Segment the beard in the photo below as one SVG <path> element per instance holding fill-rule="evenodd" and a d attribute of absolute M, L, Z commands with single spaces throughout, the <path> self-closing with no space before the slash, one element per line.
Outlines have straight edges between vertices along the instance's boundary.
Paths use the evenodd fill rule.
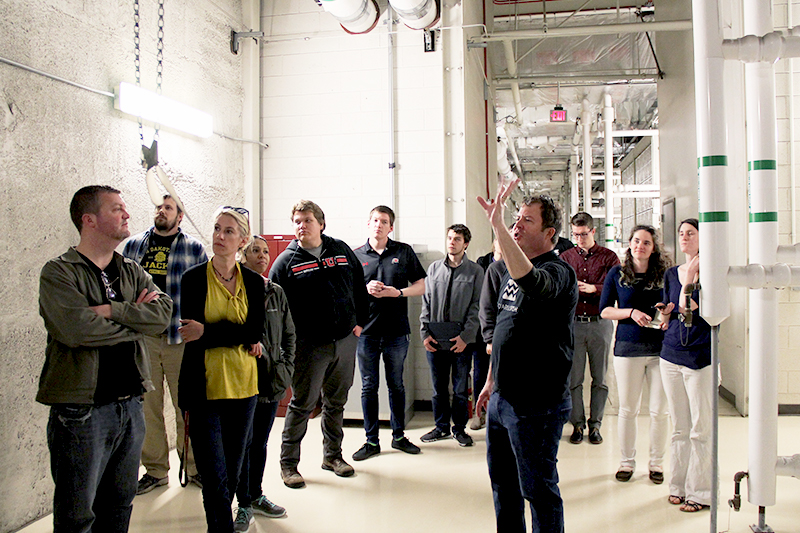
<path fill-rule="evenodd" d="M 171 220 L 165 217 L 156 217 L 154 220 L 154 225 L 157 230 L 164 232 L 168 232 L 173 230 L 177 226 L 178 222 L 178 218 Z"/>

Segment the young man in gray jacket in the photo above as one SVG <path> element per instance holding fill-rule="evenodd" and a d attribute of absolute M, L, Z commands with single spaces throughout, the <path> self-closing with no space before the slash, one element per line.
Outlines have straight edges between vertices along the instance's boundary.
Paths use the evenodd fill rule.
<path fill-rule="evenodd" d="M 80 244 L 43 266 L 40 278 L 39 305 L 47 333 L 46 356 L 36 400 L 51 407 L 47 431 L 54 485 L 54 531 L 84 531 L 127 532 L 137 486 L 137 477 L 145 427 L 141 395 L 152 388 L 149 360 L 143 335 L 157 335 L 168 327 L 172 310 L 172 300 L 157 287 L 141 266 L 115 252 L 115 248 L 130 235 L 127 222 L 129 217 L 119 191 L 107 186 L 87 186 L 76 192 L 70 205 L 70 216 L 80 234 Z"/>
<path fill-rule="evenodd" d="M 451 437 L 451 417 L 452 421 L 452 434 L 461 446 L 472 446 L 473 440 L 465 431 L 468 418 L 468 376 L 479 329 L 479 304 L 484 273 L 482 268 L 464 256 L 472 236 L 470 231 L 464 224 L 453 224 L 447 230 L 447 254 L 445 258 L 431 264 L 427 271 L 421 316 L 421 337 L 427 351 L 434 391 L 432 403 L 436 427 L 421 437 L 421 441 L 427 443 Z M 452 377 L 453 401 L 451 406 L 448 388 Z"/>

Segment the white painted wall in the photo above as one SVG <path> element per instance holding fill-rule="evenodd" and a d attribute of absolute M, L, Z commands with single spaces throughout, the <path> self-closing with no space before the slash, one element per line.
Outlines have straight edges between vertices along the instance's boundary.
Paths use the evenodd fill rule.
<path fill-rule="evenodd" d="M 415 247 L 425 267 L 444 256 L 445 228 L 454 223 L 466 223 L 478 236 L 478 250 L 468 255 L 474 259 L 489 249 L 488 226 L 474 199 L 484 179 L 485 138 L 474 131 L 483 131 L 483 103 L 468 105 L 471 120 L 480 108 L 478 119 L 466 121 L 465 78 L 473 82 L 478 68 L 467 60 L 462 29 L 437 31 L 436 52 L 423 52 L 423 33 L 396 26 L 395 76 L 397 152 L 397 203 L 391 206 L 392 183 L 389 172 L 388 49 L 385 2 L 381 2 L 382 18 L 371 34 L 347 35 L 333 18 L 312 2 L 266 1 L 262 3 L 262 28 L 266 34 L 262 52 L 262 138 L 271 147 L 263 154 L 263 226 L 265 233 L 292 234 L 289 218 L 291 206 L 302 197 L 317 202 L 325 212 L 327 227 L 325 233 L 356 247 L 366 242 L 366 221 L 371 208 L 379 204 L 390 205 L 397 214 L 398 239 Z M 412 382 L 406 381 L 408 399 L 431 399 L 430 372 L 418 334 L 419 297 L 410 301 Z M 443 1 L 442 26 L 460 25 L 465 16 L 459 2 Z M 356 397 L 360 388 L 357 382 L 350 395 Z M 479 15 L 470 10 L 466 16 L 472 20 Z"/>
<path fill-rule="evenodd" d="M 101 182 L 121 189 L 131 214 L 130 227 L 136 233 L 152 225 L 152 210 L 139 161 L 138 123 L 114 109 L 112 98 L 62 84 L 0 62 L 0 228 L 0 260 L 4 289 L 0 295 L 0 342 L 4 359 L 0 369 L 0 532 L 12 531 L 50 511 L 52 503 L 52 483 L 45 437 L 48 409 L 34 401 L 44 356 L 45 332 L 38 311 L 38 276 L 43 263 L 78 242 L 78 236 L 69 219 L 68 206 L 73 193 L 82 186 Z M 133 82 L 133 2 L 41 0 L 6 0 L 0 4 L 0 55 L 102 91 L 110 91 L 121 81 Z M 212 113 L 217 131 L 236 137 L 242 137 L 242 90 L 240 58 L 229 53 L 230 28 L 241 30 L 241 0 L 174 0 L 166 1 L 163 94 Z M 160 141 L 161 162 L 206 240 L 210 239 L 213 209 L 222 204 L 243 204 L 242 144 L 217 137 L 203 140 L 162 130 Z M 155 90 L 157 1 L 141 0 L 142 86 Z M 144 137 L 149 145 L 154 130 L 147 126 Z M 196 230 L 184 222 L 184 229 L 198 237 Z"/>

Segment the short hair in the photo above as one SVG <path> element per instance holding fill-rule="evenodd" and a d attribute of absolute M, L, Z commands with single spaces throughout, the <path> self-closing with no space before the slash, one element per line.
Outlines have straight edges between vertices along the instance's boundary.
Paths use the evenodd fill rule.
<path fill-rule="evenodd" d="M 590 230 L 594 228 L 594 222 L 593 218 L 589 213 L 585 212 L 580 212 L 571 217 L 571 225 L 576 226 L 588 227 Z"/>
<path fill-rule="evenodd" d="M 175 200 L 176 207 L 178 214 L 182 214 L 183 212 L 179 203 L 172 195 L 167 193 L 168 194 L 164 194 L 162 199 L 162 203 L 168 199 L 173 199 L 174 202 Z M 157 208 L 161 206 L 156 206 Z"/>
<path fill-rule="evenodd" d="M 326 226 L 324 213 L 322 210 L 317 204 L 309 200 L 299 200 L 292 208 L 290 219 L 293 219 L 295 213 L 300 212 L 311 212 L 322 227 L 323 232 Z"/>
<path fill-rule="evenodd" d="M 120 194 L 120 191 L 112 187 L 104 185 L 92 185 L 81 188 L 74 194 L 70 204 L 70 216 L 79 233 L 82 231 L 83 224 L 82 217 L 85 214 L 98 214 L 101 207 L 100 194 Z"/>
<path fill-rule="evenodd" d="M 464 239 L 465 243 L 469 243 L 471 240 L 471 233 L 469 229 L 466 225 L 462 224 L 453 224 L 447 228 L 447 231 L 453 231 L 454 233 L 462 235 Z"/>
<path fill-rule="evenodd" d="M 699 230 L 699 222 L 697 218 L 688 218 L 683 220 L 682 220 L 678 226 L 678 228 L 684 224 L 689 224 L 693 226 L 696 230 Z"/>
<path fill-rule="evenodd" d="M 233 218 L 237 224 L 241 237 L 246 238 L 247 241 L 240 251 L 250 245 L 252 238 L 250 231 L 249 216 L 241 211 L 246 211 L 242 208 L 237 208 L 229 206 L 220 206 L 215 212 L 213 218 L 215 222 L 222 215 L 227 215 Z"/>
<path fill-rule="evenodd" d="M 373 208 L 370 212 L 370 218 L 373 212 L 377 212 L 385 214 L 389 216 L 390 226 L 393 226 L 395 219 L 395 214 L 393 210 L 389 207 L 384 205 L 380 205 Z"/>
<path fill-rule="evenodd" d="M 252 235 L 252 237 L 246 246 L 242 249 L 241 256 L 242 259 L 245 259 L 246 255 L 251 252 L 256 240 L 262 240 L 266 246 L 268 244 L 266 239 L 260 235 Z M 269 250 L 267 247 L 267 253 L 269 256 Z"/>
<path fill-rule="evenodd" d="M 562 228 L 562 211 L 560 207 L 550 196 L 544 195 L 536 195 L 532 196 L 525 196 L 522 201 L 524 205 L 528 206 L 536 204 L 540 205 L 542 222 L 543 229 L 552 228 L 555 230 L 551 240 L 554 245 L 558 242 L 558 237 Z"/>

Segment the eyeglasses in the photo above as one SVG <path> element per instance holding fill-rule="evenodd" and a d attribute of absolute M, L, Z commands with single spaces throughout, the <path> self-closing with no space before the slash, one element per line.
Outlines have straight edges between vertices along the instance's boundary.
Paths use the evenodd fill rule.
<path fill-rule="evenodd" d="M 117 295 L 112 287 L 108 277 L 105 271 L 101 271 L 101 278 L 105 287 L 106 295 L 109 300 L 116 300 Z"/>
<path fill-rule="evenodd" d="M 573 232 L 572 235 L 576 238 L 584 238 L 588 237 L 591 233 L 592 232 L 578 233 Z"/>

